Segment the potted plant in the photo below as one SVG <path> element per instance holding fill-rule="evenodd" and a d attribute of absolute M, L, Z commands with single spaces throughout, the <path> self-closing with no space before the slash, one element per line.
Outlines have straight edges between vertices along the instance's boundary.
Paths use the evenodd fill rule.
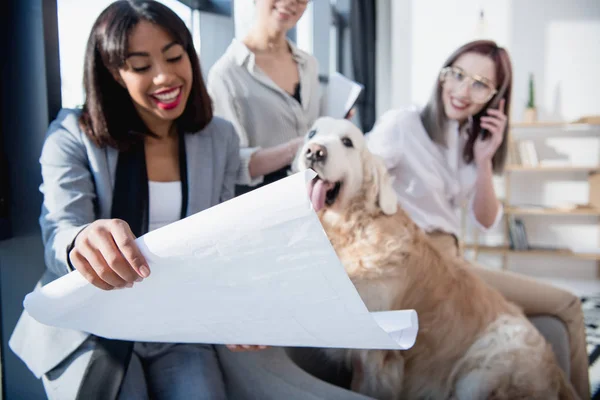
<path fill-rule="evenodd" d="M 535 106 L 535 102 L 534 83 L 533 74 L 530 74 L 529 79 L 529 90 L 527 106 L 524 113 L 524 121 L 528 123 L 533 123 L 537 121 L 537 111 Z"/>

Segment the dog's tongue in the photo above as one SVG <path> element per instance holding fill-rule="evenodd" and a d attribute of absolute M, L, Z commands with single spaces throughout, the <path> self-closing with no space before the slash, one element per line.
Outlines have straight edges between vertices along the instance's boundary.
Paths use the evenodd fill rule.
<path fill-rule="evenodd" d="M 320 179 L 316 179 L 311 182 L 309 186 L 309 196 L 314 209 L 317 212 L 322 209 L 325 205 L 326 196 L 327 192 L 334 187 L 334 184 Z"/>

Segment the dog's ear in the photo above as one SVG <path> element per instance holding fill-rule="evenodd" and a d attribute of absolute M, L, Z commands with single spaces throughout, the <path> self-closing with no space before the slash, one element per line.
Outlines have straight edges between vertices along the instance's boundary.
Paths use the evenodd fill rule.
<path fill-rule="evenodd" d="M 392 185 L 393 179 L 387 172 L 387 169 L 382 159 L 372 154 L 373 173 L 374 183 L 377 189 L 377 198 L 379 206 L 385 215 L 392 215 L 397 212 L 398 202 L 396 193 Z"/>

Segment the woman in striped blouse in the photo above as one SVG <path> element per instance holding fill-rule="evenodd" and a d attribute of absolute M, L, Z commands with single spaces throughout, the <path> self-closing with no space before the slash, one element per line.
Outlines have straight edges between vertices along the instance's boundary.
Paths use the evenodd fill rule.
<path fill-rule="evenodd" d="M 304 135 L 320 114 L 320 93 L 317 61 L 313 56 L 297 48 L 286 36 L 288 31 L 294 27 L 306 9 L 309 0 L 255 0 L 256 15 L 255 24 L 243 40 L 234 39 L 224 54 L 213 67 L 208 76 L 208 89 L 214 103 L 214 114 L 232 121 L 240 138 L 240 153 L 242 164 L 238 177 L 237 195 L 285 177 L 296 152 L 303 141 Z"/>

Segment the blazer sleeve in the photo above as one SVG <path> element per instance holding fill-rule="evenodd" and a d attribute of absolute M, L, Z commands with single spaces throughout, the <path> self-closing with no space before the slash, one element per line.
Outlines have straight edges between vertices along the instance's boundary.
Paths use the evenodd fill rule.
<path fill-rule="evenodd" d="M 235 131 L 234 125 L 228 124 L 230 131 L 228 145 L 226 153 L 225 172 L 224 178 L 219 201 L 224 202 L 233 198 L 235 194 L 235 186 L 241 162 L 240 161 L 240 153 L 239 138 Z"/>
<path fill-rule="evenodd" d="M 66 128 L 60 116 L 50 125 L 40 158 L 42 181 L 40 189 L 43 195 L 42 213 L 39 219 L 44 247 L 45 266 L 59 277 L 71 271 L 68 261 L 68 252 L 77 234 L 85 227 L 96 219 L 94 208 L 96 195 L 85 146 L 82 139 L 82 133 L 78 130 L 74 132 Z M 69 115 L 65 118 L 77 119 L 74 115 Z M 77 122 L 70 124 L 72 128 L 77 126 Z"/>

